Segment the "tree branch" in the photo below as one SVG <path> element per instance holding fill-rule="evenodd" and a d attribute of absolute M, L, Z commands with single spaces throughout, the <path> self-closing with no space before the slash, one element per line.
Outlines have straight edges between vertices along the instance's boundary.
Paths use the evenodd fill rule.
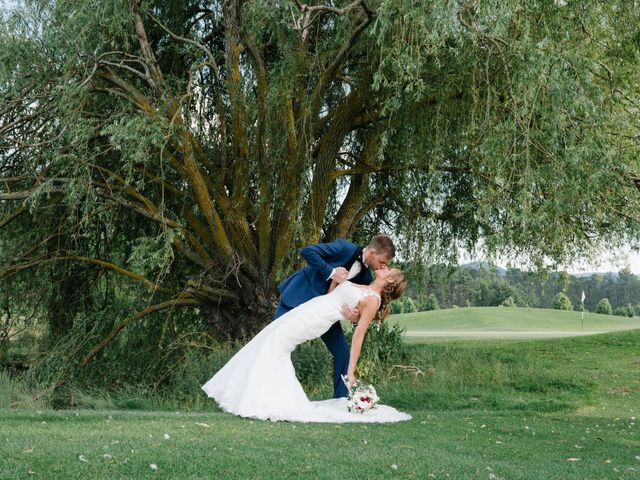
<path fill-rule="evenodd" d="M 273 249 L 273 264 L 278 265 L 291 246 L 294 228 L 297 221 L 298 204 L 300 200 L 301 181 L 303 173 L 304 158 L 299 152 L 299 148 L 295 125 L 295 118 L 293 108 L 293 100 L 288 97 L 284 113 L 287 135 L 287 147 L 286 162 L 287 168 L 283 173 L 281 181 L 283 185 L 283 199 L 275 206 L 273 218 L 273 228 L 271 234 Z M 275 279 L 277 269 L 271 269 L 271 280 Z"/>
<path fill-rule="evenodd" d="M 28 190 L 6 193 L 0 193 L 0 200 L 15 200 L 24 199 L 29 197 L 41 187 L 35 187 Z M 47 190 L 46 193 L 65 193 L 65 189 L 61 187 L 52 187 Z"/>
<path fill-rule="evenodd" d="M 214 71 L 216 78 L 219 82 L 221 77 L 220 71 L 214 56 L 209 48 L 202 44 L 192 39 L 178 35 L 172 31 L 158 19 L 158 18 L 151 14 L 149 14 L 153 21 L 158 25 L 168 34 L 175 40 L 189 44 L 194 46 L 203 51 L 208 59 L 208 63 Z"/>
<path fill-rule="evenodd" d="M 227 79 L 231 116 L 233 168 L 233 178 L 231 184 L 231 204 L 236 216 L 247 218 L 248 208 L 248 197 L 246 193 L 248 185 L 248 161 L 249 153 L 245 117 L 246 113 L 242 89 L 242 84 L 240 60 L 240 28 L 241 2 L 237 0 L 230 0 L 223 2 L 225 31 L 225 47 L 227 71 Z"/>
<path fill-rule="evenodd" d="M 23 205 L 15 211 L 9 214 L 1 220 L 0 221 L 0 228 L 1 228 L 7 225 L 16 218 L 26 211 L 28 207 L 25 205 Z"/>
<path fill-rule="evenodd" d="M 46 263 L 58 261 L 75 261 L 93 264 L 112 270 L 119 274 L 145 284 L 150 290 L 168 294 L 172 293 L 170 290 L 154 283 L 141 275 L 123 268 L 113 263 L 98 259 L 88 257 L 72 255 L 57 256 L 42 258 L 19 264 L 13 265 L 0 272 L 0 280 L 13 276 L 24 270 Z"/>
<path fill-rule="evenodd" d="M 121 321 L 81 360 L 79 367 L 81 368 L 87 365 L 91 359 L 109 344 L 123 328 L 133 321 L 137 320 L 153 312 L 154 312 L 177 306 L 196 306 L 201 304 L 201 302 L 192 298 L 179 297 L 174 299 L 159 303 L 148 307 L 129 318 Z"/>
<path fill-rule="evenodd" d="M 367 6 L 364 0 L 359 0 L 349 6 L 349 11 L 359 5 L 365 13 L 365 17 L 361 23 L 357 25 L 351 35 L 342 46 L 333 60 L 322 74 L 312 94 L 312 115 L 315 117 L 319 111 L 323 94 L 332 79 L 334 78 L 349 52 L 353 47 L 357 39 L 360 35 L 367 27 L 371 22 L 373 18 L 373 12 Z"/>
<path fill-rule="evenodd" d="M 139 43 L 144 56 L 148 63 L 150 72 L 147 79 L 150 84 L 154 86 L 158 93 L 162 94 L 163 88 L 163 78 L 159 66 L 152 49 L 149 43 L 143 21 L 141 15 L 141 0 L 131 0 L 132 11 L 134 15 L 136 31 Z"/>
<path fill-rule="evenodd" d="M 337 213 L 333 225 L 333 229 L 328 234 L 328 239 L 331 240 L 339 238 L 348 238 L 355 229 L 357 223 L 368 210 L 362 213 L 362 204 L 366 194 L 369 190 L 369 173 L 353 175 L 352 177 L 348 192 Z M 360 163 L 368 164 L 374 158 L 377 153 L 379 145 L 379 135 L 375 132 L 371 132 L 367 137 L 365 144 L 357 160 Z"/>
<path fill-rule="evenodd" d="M 305 230 L 309 233 L 308 242 L 315 243 L 320 240 L 321 232 L 323 225 L 332 183 L 335 178 L 333 174 L 336 167 L 337 155 L 344 143 L 346 135 L 350 131 L 354 117 L 360 114 L 363 110 L 363 101 L 354 89 L 344 99 L 333 116 L 331 124 L 327 130 L 318 141 L 317 155 L 313 172 L 310 195 L 304 211 L 303 220 L 306 226 Z"/>
<path fill-rule="evenodd" d="M 256 157 L 259 167 L 259 212 L 257 221 L 258 241 L 258 250 L 261 267 L 264 271 L 270 270 L 270 247 L 269 236 L 271 228 L 271 217 L 270 213 L 271 197 L 271 191 L 269 179 L 273 173 L 265 155 L 265 130 L 267 83 L 267 77 L 264 65 L 253 43 L 246 39 L 244 40 L 256 71 L 257 83 L 256 90 L 257 114 L 256 137 L 255 141 Z"/>

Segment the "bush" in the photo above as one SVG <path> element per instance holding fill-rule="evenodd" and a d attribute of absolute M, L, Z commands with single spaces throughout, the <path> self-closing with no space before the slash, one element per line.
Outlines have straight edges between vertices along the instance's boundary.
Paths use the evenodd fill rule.
<path fill-rule="evenodd" d="M 331 386 L 333 381 L 333 370 L 331 354 L 320 338 L 318 338 L 298 346 L 292 353 L 292 360 L 296 373 L 297 377 L 306 390 L 310 393 L 316 393 Z"/>
<path fill-rule="evenodd" d="M 356 372 L 356 376 L 367 381 L 377 382 L 385 378 L 387 370 L 394 364 L 401 363 L 407 356 L 406 345 L 403 341 L 405 330 L 397 324 L 391 324 L 384 322 L 380 327 L 372 322 L 367 332 L 363 345 Z M 347 341 L 351 344 L 353 329 L 346 332 Z"/>
<path fill-rule="evenodd" d="M 391 314 L 399 314 L 403 313 L 404 305 L 404 298 L 400 298 L 400 299 L 393 301 L 390 306 L 391 308 Z"/>
<path fill-rule="evenodd" d="M 35 410 L 40 409 L 49 408 L 50 406 L 47 401 L 46 395 L 43 395 L 42 389 L 30 384 L 26 380 L 19 378 L 12 378 L 8 372 L 0 370 L 0 409 L 19 408 L 23 408 Z"/>
<path fill-rule="evenodd" d="M 412 298 L 407 296 L 404 300 L 403 305 L 403 309 L 402 313 L 413 313 L 418 311 L 416 304 Z"/>
<path fill-rule="evenodd" d="M 502 302 L 501 306 L 506 307 L 512 308 L 517 307 L 517 306 L 513 298 L 513 297 L 510 296 Z"/>
<path fill-rule="evenodd" d="M 613 315 L 617 316 L 632 317 L 634 316 L 635 309 L 634 308 L 630 303 L 629 305 L 625 306 L 618 307 L 613 310 Z"/>
<path fill-rule="evenodd" d="M 440 308 L 436 297 L 435 294 L 431 293 L 424 302 L 422 310 L 425 311 L 430 311 L 437 310 Z"/>
<path fill-rule="evenodd" d="M 560 292 L 554 297 L 553 304 L 553 309 L 572 311 L 573 307 L 570 300 L 564 292 Z"/>
<path fill-rule="evenodd" d="M 378 382 L 386 377 L 386 373 L 393 364 L 401 363 L 407 356 L 405 343 L 403 342 L 404 330 L 398 325 L 385 322 L 378 328 L 378 324 L 373 321 L 367 332 L 363 345 L 356 372 L 356 376 L 370 382 Z M 324 397 L 331 393 L 333 369 L 331 355 L 323 342 L 319 338 L 298 346 L 291 356 L 297 376 L 304 388 L 311 396 Z M 344 328 L 347 341 L 351 344 L 354 329 L 348 326 Z"/>
<path fill-rule="evenodd" d="M 606 298 L 602 298 L 598 303 L 595 310 L 595 313 L 608 315 L 612 315 L 612 307 L 608 299 Z"/>

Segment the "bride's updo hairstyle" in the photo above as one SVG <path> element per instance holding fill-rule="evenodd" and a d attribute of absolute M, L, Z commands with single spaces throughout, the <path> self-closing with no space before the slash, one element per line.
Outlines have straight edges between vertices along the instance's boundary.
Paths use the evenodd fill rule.
<path fill-rule="evenodd" d="M 390 304 L 391 302 L 400 298 L 404 292 L 407 286 L 407 281 L 402 271 L 395 269 L 396 271 L 387 278 L 381 293 L 381 303 L 377 315 L 378 322 L 381 324 L 388 315 L 390 311 Z"/>

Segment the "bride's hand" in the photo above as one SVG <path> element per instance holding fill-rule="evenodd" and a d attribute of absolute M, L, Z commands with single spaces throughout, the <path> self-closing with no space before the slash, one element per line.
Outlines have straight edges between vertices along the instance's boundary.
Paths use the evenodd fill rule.
<path fill-rule="evenodd" d="M 353 385 L 354 385 L 355 381 L 355 377 L 354 373 L 349 372 L 347 375 L 348 384 L 350 390 Z"/>

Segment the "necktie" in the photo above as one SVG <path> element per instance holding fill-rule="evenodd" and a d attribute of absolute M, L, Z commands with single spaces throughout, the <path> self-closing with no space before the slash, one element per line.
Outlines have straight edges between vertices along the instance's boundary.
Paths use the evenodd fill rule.
<path fill-rule="evenodd" d="M 355 261 L 351 267 L 348 274 L 348 279 L 351 279 L 358 275 L 361 271 L 361 265 L 359 261 Z"/>

